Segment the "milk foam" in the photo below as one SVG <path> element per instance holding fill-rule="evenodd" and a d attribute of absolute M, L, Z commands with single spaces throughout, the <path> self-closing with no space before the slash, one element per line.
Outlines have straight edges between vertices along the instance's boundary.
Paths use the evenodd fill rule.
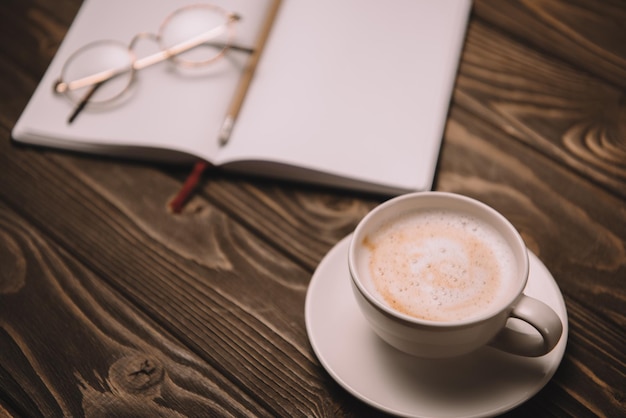
<path fill-rule="evenodd" d="M 396 310 L 418 318 L 437 321 L 456 321 L 476 316 L 490 308 L 507 289 L 513 280 L 516 267 L 514 256 L 501 236 L 493 227 L 481 220 L 459 213 L 433 210 L 423 211 L 408 215 L 382 226 L 377 232 L 365 238 L 364 243 L 369 250 L 369 271 L 374 287 L 387 304 Z"/>

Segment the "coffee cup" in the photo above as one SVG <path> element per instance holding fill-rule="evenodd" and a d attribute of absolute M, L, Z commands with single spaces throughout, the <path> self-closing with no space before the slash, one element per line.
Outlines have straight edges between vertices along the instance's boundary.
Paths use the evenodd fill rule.
<path fill-rule="evenodd" d="M 563 327 L 559 316 L 546 304 L 524 294 L 529 272 L 529 259 L 524 241 L 511 223 L 502 215 L 484 203 L 458 194 L 442 192 L 418 192 L 399 196 L 383 203 L 367 214 L 358 224 L 350 242 L 348 260 L 352 288 L 360 309 L 374 331 L 386 342 L 405 353 L 428 358 L 448 358 L 470 353 L 486 345 L 520 356 L 537 357 L 549 353 L 559 341 Z M 523 321 L 531 332 L 514 325 L 516 321 Z"/>

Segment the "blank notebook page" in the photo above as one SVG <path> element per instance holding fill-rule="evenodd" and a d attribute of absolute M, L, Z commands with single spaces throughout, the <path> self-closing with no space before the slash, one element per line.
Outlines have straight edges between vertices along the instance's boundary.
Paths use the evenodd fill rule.
<path fill-rule="evenodd" d="M 471 4 L 470 0 L 312 0 L 284 0 L 229 143 L 221 152 L 218 162 L 233 159 L 271 160 L 385 184 L 409 190 L 425 190 L 431 187 Z"/>

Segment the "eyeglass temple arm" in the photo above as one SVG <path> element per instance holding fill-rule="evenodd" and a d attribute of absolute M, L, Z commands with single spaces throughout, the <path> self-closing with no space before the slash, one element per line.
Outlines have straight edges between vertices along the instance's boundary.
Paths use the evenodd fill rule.
<path fill-rule="evenodd" d="M 92 96 L 105 81 L 103 81 L 93 85 L 77 105 L 69 117 L 67 121 L 68 124 L 71 124 L 82 111 L 88 103 Z"/>

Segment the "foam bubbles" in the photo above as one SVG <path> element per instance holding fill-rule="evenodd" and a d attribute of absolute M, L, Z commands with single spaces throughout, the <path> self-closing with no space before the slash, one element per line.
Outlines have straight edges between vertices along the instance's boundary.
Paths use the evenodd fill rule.
<path fill-rule="evenodd" d="M 367 238 L 370 250 L 369 269 L 374 286 L 383 299 L 393 308 L 409 315 L 428 320 L 447 321 L 459 320 L 478 315 L 490 307 L 500 294 L 505 291 L 508 282 L 512 280 L 515 264 L 513 257 L 503 239 L 491 226 L 477 219 L 459 214 L 440 211 L 422 211 L 403 218 L 387 225 Z"/>

